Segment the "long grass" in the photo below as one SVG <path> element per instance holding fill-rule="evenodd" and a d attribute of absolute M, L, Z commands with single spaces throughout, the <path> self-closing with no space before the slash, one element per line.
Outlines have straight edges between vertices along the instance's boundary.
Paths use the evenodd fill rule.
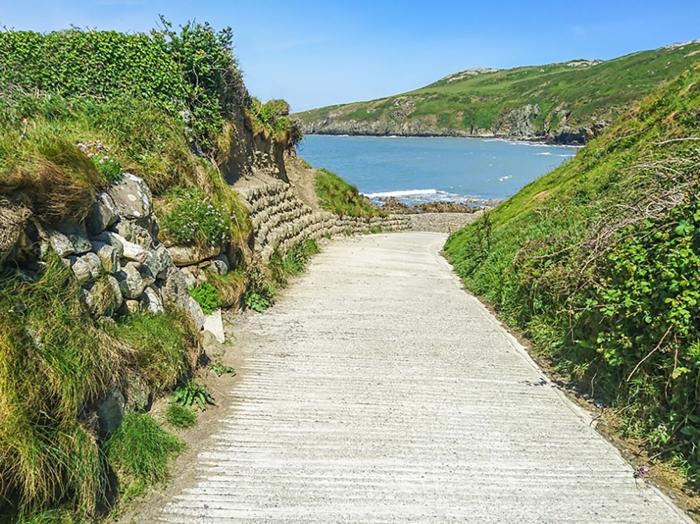
<path fill-rule="evenodd" d="M 349 184 L 335 174 L 325 169 L 318 169 L 315 175 L 314 186 L 321 207 L 336 214 L 357 217 L 370 217 L 379 216 L 382 214 L 378 207 L 373 206 L 367 198 L 360 194 L 357 188 Z"/>

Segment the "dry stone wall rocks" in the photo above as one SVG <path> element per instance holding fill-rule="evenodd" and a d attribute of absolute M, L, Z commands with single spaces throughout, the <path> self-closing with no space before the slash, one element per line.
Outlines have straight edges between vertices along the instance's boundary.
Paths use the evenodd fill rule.
<path fill-rule="evenodd" d="M 315 211 L 298 197 L 290 185 L 283 182 L 275 182 L 240 191 L 249 211 L 254 233 L 254 249 L 265 262 L 276 251 L 284 253 L 296 244 L 304 240 L 347 234 L 368 233 L 374 231 L 396 231 L 408 229 L 409 221 L 405 216 L 395 215 L 368 218 L 360 217 L 341 216 L 325 211 Z"/>

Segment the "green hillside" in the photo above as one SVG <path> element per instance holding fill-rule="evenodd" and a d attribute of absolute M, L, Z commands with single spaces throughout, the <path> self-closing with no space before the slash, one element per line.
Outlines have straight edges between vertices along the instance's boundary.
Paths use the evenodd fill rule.
<path fill-rule="evenodd" d="M 331 106 L 296 114 L 307 133 L 395 135 L 466 135 L 542 139 L 569 143 L 582 142 L 597 134 L 632 103 L 651 93 L 661 82 L 673 78 L 700 60 L 700 41 L 686 44 L 641 52 L 602 62 L 578 60 L 565 63 L 500 70 L 469 70 L 454 74 L 421 89 L 373 101 Z"/>
<path fill-rule="evenodd" d="M 493 304 L 506 322 L 525 331 L 539 354 L 553 363 L 560 372 L 623 417 L 623 430 L 655 453 L 671 455 L 696 482 L 700 479 L 700 306 L 700 70 L 695 66 L 643 101 L 580 152 L 575 159 L 525 187 L 519 193 L 447 240 L 446 254 L 467 287 Z"/>

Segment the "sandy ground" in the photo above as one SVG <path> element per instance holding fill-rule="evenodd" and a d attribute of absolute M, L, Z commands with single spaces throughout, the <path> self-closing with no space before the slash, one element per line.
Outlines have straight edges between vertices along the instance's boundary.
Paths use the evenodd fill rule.
<path fill-rule="evenodd" d="M 209 523 L 230 522 L 504 522 L 659 523 L 690 522 L 663 494 L 635 476 L 618 451 L 592 428 L 590 415 L 572 402 L 537 368 L 522 347 L 474 297 L 464 292 L 447 263 L 439 255 L 445 234 L 411 232 L 370 236 L 332 241 L 268 313 L 238 317 L 229 328 L 233 349 L 226 358 L 238 368 L 238 377 L 217 379 L 220 406 L 205 413 L 190 452 L 178 462 L 174 483 L 129 518 L 137 522 Z"/>

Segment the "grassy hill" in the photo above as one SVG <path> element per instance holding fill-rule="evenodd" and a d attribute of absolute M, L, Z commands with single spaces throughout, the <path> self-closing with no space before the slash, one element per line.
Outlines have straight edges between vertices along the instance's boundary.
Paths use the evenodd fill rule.
<path fill-rule="evenodd" d="M 573 160 L 536 181 L 468 227 L 449 237 L 445 253 L 468 288 L 492 303 L 506 322 L 523 330 L 533 342 L 536 352 L 553 363 L 563 374 L 613 410 L 622 420 L 622 430 L 653 452 L 674 459 L 696 483 L 700 477 L 700 305 L 700 71 L 697 66 L 689 69 L 626 113 L 602 135 L 588 144 Z"/>
<path fill-rule="evenodd" d="M 543 139 L 566 143 L 581 143 L 598 133 L 634 102 L 651 93 L 661 82 L 673 78 L 700 60 L 700 41 L 636 53 L 607 61 L 574 60 L 566 63 L 523 67 L 504 70 L 469 70 L 451 75 L 425 87 L 407 93 L 371 101 L 325 107 L 297 114 L 306 133 L 393 135 L 500 136 L 516 138 Z"/>

